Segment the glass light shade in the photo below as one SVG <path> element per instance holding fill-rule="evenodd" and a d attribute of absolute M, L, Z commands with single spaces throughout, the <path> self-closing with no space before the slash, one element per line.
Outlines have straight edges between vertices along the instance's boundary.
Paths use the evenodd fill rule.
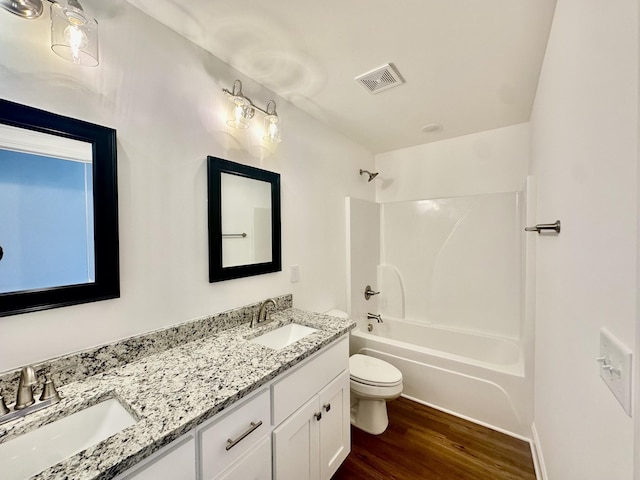
<path fill-rule="evenodd" d="M 76 64 L 87 66 L 97 66 L 99 62 L 98 55 L 98 25 L 96 20 L 86 15 L 82 9 L 68 4 L 64 6 L 57 3 L 51 3 L 51 47 L 54 52 L 61 57 Z"/>
<path fill-rule="evenodd" d="M 254 110 L 250 102 L 246 97 L 240 96 L 233 96 L 229 98 L 229 108 L 227 124 L 235 128 L 242 129 L 247 129 L 249 126 L 249 120 L 254 116 Z"/>
<path fill-rule="evenodd" d="M 278 116 L 274 114 L 265 116 L 264 125 L 264 135 L 263 139 L 272 143 L 279 143 L 281 140 L 281 122 Z"/>

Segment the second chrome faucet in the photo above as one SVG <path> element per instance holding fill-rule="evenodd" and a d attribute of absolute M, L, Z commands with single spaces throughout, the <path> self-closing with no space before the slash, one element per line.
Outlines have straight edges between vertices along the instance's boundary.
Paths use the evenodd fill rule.
<path fill-rule="evenodd" d="M 272 304 L 274 310 L 277 309 L 277 304 L 273 298 L 269 298 L 261 303 L 257 317 L 254 313 L 254 315 L 251 324 L 251 328 L 264 324 L 271 322 L 270 313 L 267 307 Z"/>

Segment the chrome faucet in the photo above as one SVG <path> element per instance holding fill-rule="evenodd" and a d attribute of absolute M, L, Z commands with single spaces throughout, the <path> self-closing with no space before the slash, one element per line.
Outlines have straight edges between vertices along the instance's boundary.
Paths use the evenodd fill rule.
<path fill-rule="evenodd" d="M 383 321 L 380 314 L 377 314 L 367 313 L 367 319 L 372 320 L 370 319 L 374 319 L 379 323 L 383 323 Z"/>
<path fill-rule="evenodd" d="M 30 413 L 41 409 L 60 401 L 61 397 L 57 391 L 51 377 L 52 371 L 47 375 L 42 394 L 38 401 L 35 400 L 33 388 L 37 383 L 37 377 L 33 366 L 26 366 L 21 369 L 15 404 L 12 408 L 8 408 L 0 391 L 0 425 L 16 418 L 23 417 Z"/>
<path fill-rule="evenodd" d="M 37 380 L 35 372 L 32 366 L 27 366 L 22 368 L 19 381 L 15 407 L 14 405 L 14 410 L 20 410 L 34 404 L 35 402 L 33 394 L 33 387 L 37 384 Z"/>
<path fill-rule="evenodd" d="M 261 303 L 259 310 L 258 316 L 253 318 L 251 325 L 252 328 L 259 325 L 264 323 L 268 323 L 271 321 L 270 314 L 269 310 L 267 308 L 269 304 L 273 305 L 274 309 L 277 308 L 277 304 L 273 298 L 269 298 Z"/>

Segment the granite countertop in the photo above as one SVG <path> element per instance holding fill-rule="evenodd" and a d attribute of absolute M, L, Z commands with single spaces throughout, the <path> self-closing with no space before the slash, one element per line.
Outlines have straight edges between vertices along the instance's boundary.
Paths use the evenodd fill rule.
<path fill-rule="evenodd" d="M 351 330 L 356 325 L 353 321 L 291 308 L 272 314 L 273 323 L 252 329 L 247 323 L 162 352 L 58 388 L 63 398 L 59 403 L 0 426 L 0 442 L 6 442 L 18 435 L 76 412 L 108 398 L 117 398 L 138 420 L 136 424 L 34 476 L 32 480 L 64 480 L 111 479 L 258 388 Z M 317 328 L 316 332 L 281 350 L 273 350 L 257 344 L 249 343 L 248 339 L 291 322 Z"/>

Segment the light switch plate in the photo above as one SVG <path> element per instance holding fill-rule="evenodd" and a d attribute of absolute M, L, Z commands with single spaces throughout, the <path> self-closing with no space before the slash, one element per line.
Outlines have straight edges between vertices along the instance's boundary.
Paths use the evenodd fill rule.
<path fill-rule="evenodd" d="M 296 283 L 300 281 L 300 269 L 299 265 L 291 265 L 290 270 L 290 282 L 292 283 Z"/>
<path fill-rule="evenodd" d="M 600 376 L 607 385 L 624 409 L 627 414 L 631 416 L 632 369 L 632 351 L 604 327 L 600 329 L 600 356 L 599 360 Z"/>

